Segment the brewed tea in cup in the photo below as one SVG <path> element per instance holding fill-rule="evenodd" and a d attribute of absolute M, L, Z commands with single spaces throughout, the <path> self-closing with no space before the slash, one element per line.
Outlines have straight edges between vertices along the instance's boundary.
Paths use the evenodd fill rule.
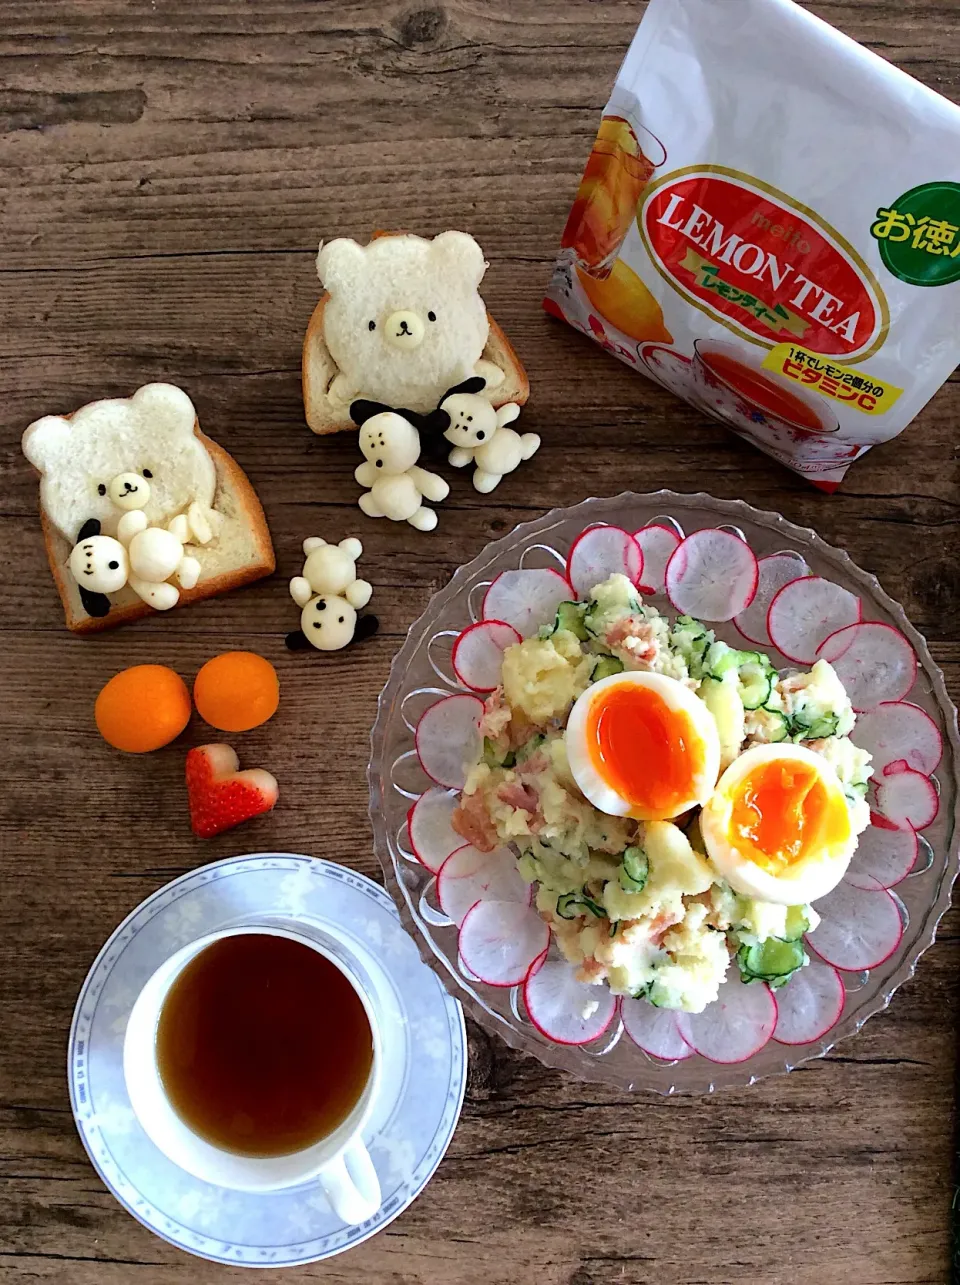
<path fill-rule="evenodd" d="M 360 1136 L 374 1102 L 379 1075 L 379 1037 L 370 1004 L 345 958 L 292 931 L 267 926 L 225 930 L 195 942 L 175 954 L 148 981 L 131 1011 L 124 1043 L 124 1071 L 131 1103 L 144 1129 L 168 1158 L 198 1178 L 238 1190 L 270 1191 L 318 1178 L 337 1213 L 348 1223 L 365 1222 L 380 1206 L 379 1182 Z"/>

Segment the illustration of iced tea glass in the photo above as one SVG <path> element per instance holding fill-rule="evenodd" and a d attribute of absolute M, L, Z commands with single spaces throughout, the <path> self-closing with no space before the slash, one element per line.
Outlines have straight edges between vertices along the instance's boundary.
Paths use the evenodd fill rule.
<path fill-rule="evenodd" d="M 665 163 L 667 155 L 663 145 L 648 131 L 617 116 L 604 116 L 562 238 L 562 246 L 573 251 L 576 261 L 585 272 L 599 279 L 607 279 L 636 215 L 637 205 L 655 170 Z"/>

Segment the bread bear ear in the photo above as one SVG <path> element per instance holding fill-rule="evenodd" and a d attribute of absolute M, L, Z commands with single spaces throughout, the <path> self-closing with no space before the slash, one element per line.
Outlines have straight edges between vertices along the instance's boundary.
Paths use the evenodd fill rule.
<path fill-rule="evenodd" d="M 188 437 L 193 435 L 197 413 L 191 400 L 183 390 L 171 384 L 163 383 L 152 383 L 142 387 L 134 393 L 131 402 L 139 410 L 149 415 L 152 426 L 159 430 L 168 430 L 178 436 Z"/>
<path fill-rule="evenodd" d="M 355 285 L 357 279 L 364 271 L 366 264 L 365 249 L 349 238 L 338 238 L 325 245 L 321 242 L 317 258 L 317 274 L 325 289 L 331 293 L 346 290 Z"/>
<path fill-rule="evenodd" d="M 430 245 L 430 256 L 433 262 L 448 272 L 452 272 L 458 280 L 465 280 L 473 287 L 478 287 L 487 267 L 481 248 L 472 236 L 458 231 L 448 231 L 435 236 Z"/>
<path fill-rule="evenodd" d="M 101 535 L 101 522 L 97 519 L 93 518 L 85 521 L 78 532 L 77 539 L 77 543 L 81 543 L 85 540 Z"/>
<path fill-rule="evenodd" d="M 71 430 L 70 422 L 61 416 L 46 416 L 36 421 L 25 430 L 22 439 L 22 450 L 28 461 L 42 473 L 47 472 L 60 461 L 65 450 L 69 450 Z"/>

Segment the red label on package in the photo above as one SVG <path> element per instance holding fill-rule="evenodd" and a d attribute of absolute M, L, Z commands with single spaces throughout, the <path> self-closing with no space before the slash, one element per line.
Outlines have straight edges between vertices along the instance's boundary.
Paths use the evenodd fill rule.
<path fill-rule="evenodd" d="M 770 347 L 787 342 L 842 359 L 868 356 L 882 344 L 889 320 L 882 291 L 866 264 L 831 228 L 783 194 L 746 176 L 713 168 L 669 176 L 649 189 L 638 216 L 640 231 L 654 264 L 671 286 L 693 305 L 722 321 L 728 328 Z"/>

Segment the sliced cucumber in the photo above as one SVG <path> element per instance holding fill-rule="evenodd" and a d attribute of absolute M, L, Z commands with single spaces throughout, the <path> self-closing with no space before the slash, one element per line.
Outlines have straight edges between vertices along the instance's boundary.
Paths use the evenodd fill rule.
<path fill-rule="evenodd" d="M 768 734 L 768 739 L 770 743 L 779 743 L 787 739 L 790 734 L 788 720 L 786 716 L 780 710 L 771 710 L 764 707 L 765 712 L 777 720 L 777 727 Z"/>
<path fill-rule="evenodd" d="M 643 891 L 649 875 L 649 865 L 647 857 L 642 848 L 634 846 L 625 850 L 618 873 L 618 879 L 621 889 L 628 893 L 639 893 Z"/>
<path fill-rule="evenodd" d="M 556 913 L 565 920 L 573 920 L 581 916 L 584 910 L 598 918 L 607 918 L 605 910 L 582 891 L 563 894 L 557 900 Z"/>
<path fill-rule="evenodd" d="M 595 664 L 590 681 L 596 682 L 608 677 L 624 672 L 624 664 L 615 656 L 600 656 Z"/>
<path fill-rule="evenodd" d="M 770 698 L 777 676 L 776 670 L 772 667 L 767 659 L 759 654 L 741 653 L 750 657 L 738 667 L 738 677 L 741 699 L 746 710 L 753 710 L 763 707 Z"/>
<path fill-rule="evenodd" d="M 586 641 L 589 636 L 584 624 L 584 619 L 586 611 L 586 604 L 567 601 L 560 604 L 557 611 L 555 626 L 556 630 L 564 630 L 573 634 L 581 641 Z"/>
<path fill-rule="evenodd" d="M 745 982 L 764 981 L 774 990 L 786 984 L 797 970 L 804 966 L 806 955 L 801 941 L 769 938 L 761 943 L 753 945 L 741 945 L 736 957 L 741 976 Z"/>
<path fill-rule="evenodd" d="M 806 711 L 802 709 L 787 719 L 790 733 L 796 741 L 825 739 L 836 735 L 839 723 L 839 714 L 811 715 Z"/>
<path fill-rule="evenodd" d="M 510 768 L 514 766 L 516 761 L 516 755 L 513 750 L 500 751 L 490 738 L 485 736 L 483 746 L 483 763 L 492 768 Z"/>
<path fill-rule="evenodd" d="M 788 906 L 786 915 L 785 940 L 793 942 L 801 940 L 810 927 L 810 922 L 807 912 L 807 905 Z"/>

